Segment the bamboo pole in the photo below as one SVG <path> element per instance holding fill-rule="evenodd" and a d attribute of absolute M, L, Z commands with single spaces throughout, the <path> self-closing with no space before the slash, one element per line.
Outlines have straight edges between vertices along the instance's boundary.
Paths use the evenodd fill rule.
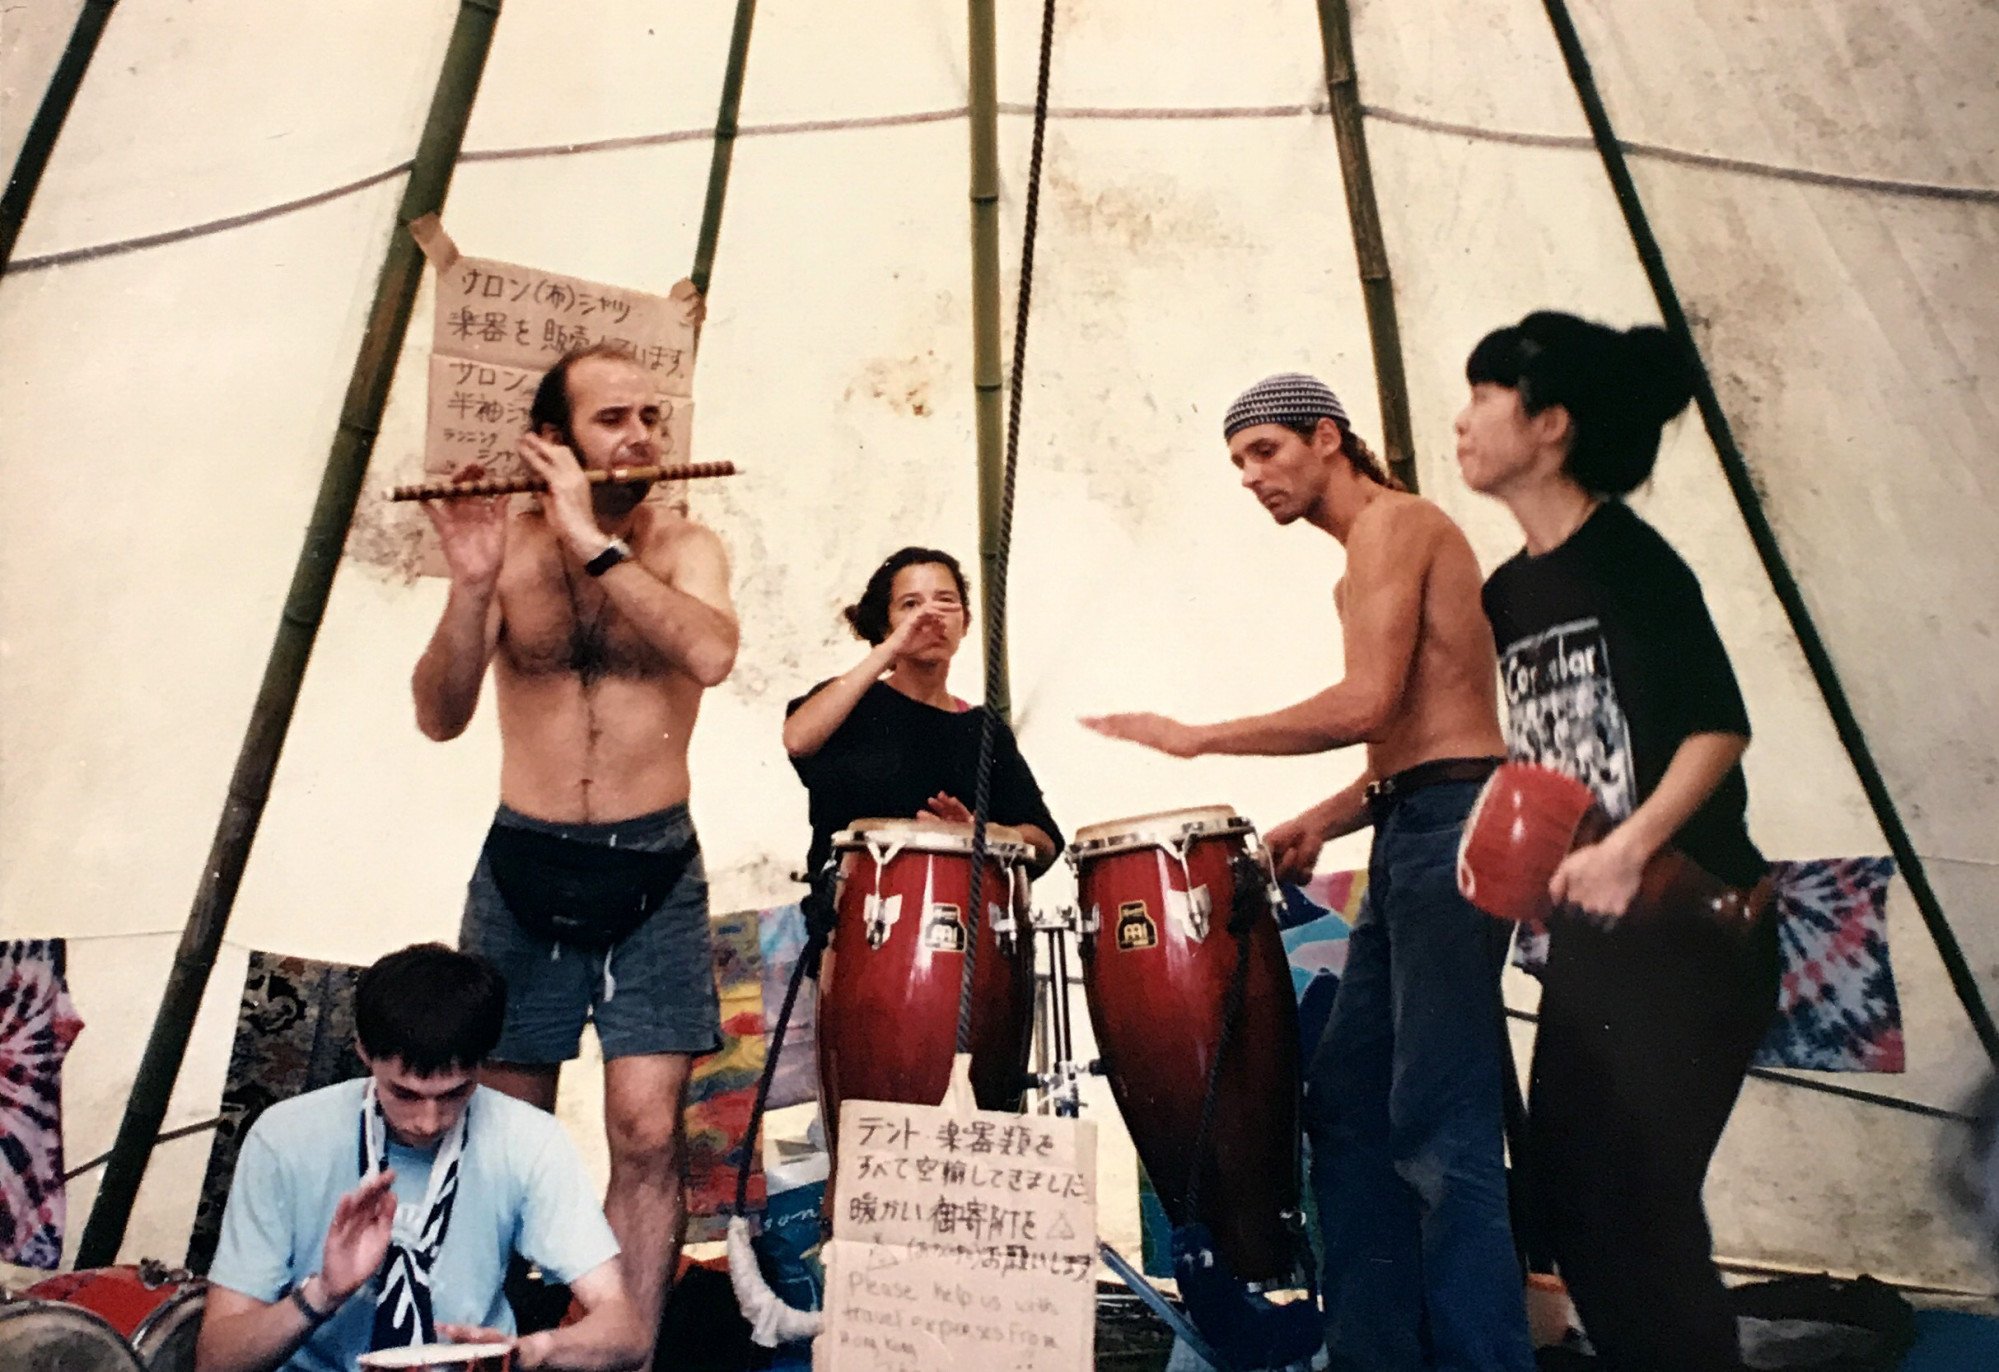
<path fill-rule="evenodd" d="M 267 798 L 378 430 L 425 263 L 405 224 L 442 208 L 499 14 L 501 0 L 460 0 L 457 20 L 401 203 L 319 491 L 214 839 L 95 1204 L 80 1243 L 78 1265 L 92 1268 L 114 1262 L 176 1080 Z"/>
<path fill-rule="evenodd" d="M 0 275 L 5 273 L 40 181 L 117 0 L 86 0 L 22 145 L 4 192 L 0 194 Z"/>
<path fill-rule="evenodd" d="M 975 429 L 979 490 L 981 590 L 987 625 L 986 704 L 1002 722 L 1011 717 L 1000 543 L 1004 476 L 1004 438 L 999 241 L 998 114 L 996 70 L 996 30 L 994 0 L 969 0 L 971 207 Z"/>
<path fill-rule="evenodd" d="M 1331 111 L 1374 362 L 1387 470 L 1413 492 L 1418 489 L 1413 432 L 1392 279 L 1374 188 L 1357 81 L 1348 0 L 1319 0 L 1318 11 Z"/>
<path fill-rule="evenodd" d="M 716 123 L 708 184 L 691 277 L 692 283 L 705 301 L 712 275 L 738 127 L 738 119 L 755 10 L 755 0 L 738 0 Z"/>
<path fill-rule="evenodd" d="M 1999 1065 L 1999 1031 L 1909 834 L 1775 534 L 1712 381 L 1593 76 L 1583 45 L 1564 0 L 1543 1 L 1602 162 L 1667 328 L 1694 366 L 1696 404 L 1754 545 L 1874 813 L 1944 963 L 1949 979 L 1989 1059 Z"/>

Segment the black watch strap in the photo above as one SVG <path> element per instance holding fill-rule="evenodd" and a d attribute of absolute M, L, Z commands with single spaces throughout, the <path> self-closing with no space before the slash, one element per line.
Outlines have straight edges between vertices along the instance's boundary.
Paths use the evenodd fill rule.
<path fill-rule="evenodd" d="M 584 568 L 587 574 L 593 577 L 599 577 L 615 566 L 631 557 L 631 548 L 622 538 L 613 537 L 602 551 L 585 563 Z"/>
<path fill-rule="evenodd" d="M 303 1281 L 290 1289 L 288 1295 L 291 1302 L 305 1318 L 311 1328 L 316 1329 L 327 1322 L 336 1311 L 334 1310 L 321 1311 L 314 1307 L 303 1293 Z"/>

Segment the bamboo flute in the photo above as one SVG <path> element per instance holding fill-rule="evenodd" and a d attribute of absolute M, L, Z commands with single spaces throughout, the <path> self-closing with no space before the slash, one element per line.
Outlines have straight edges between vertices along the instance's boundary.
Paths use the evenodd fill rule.
<path fill-rule="evenodd" d="M 401 485 L 393 488 L 388 498 L 392 502 L 416 501 L 470 497 L 485 497 L 547 491 L 547 483 L 538 476 L 520 476 L 462 481 L 447 480 Z M 729 461 L 671 466 L 616 467 L 584 472 L 585 480 L 592 485 L 623 485 L 710 478 L 739 474 L 740 469 Z"/>

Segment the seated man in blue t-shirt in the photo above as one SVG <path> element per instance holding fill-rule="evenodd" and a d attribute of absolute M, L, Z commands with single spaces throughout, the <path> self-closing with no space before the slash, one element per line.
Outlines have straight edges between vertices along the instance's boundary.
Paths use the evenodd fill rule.
<path fill-rule="evenodd" d="M 196 1361 L 197 1372 L 350 1372 L 362 1352 L 441 1341 L 512 1343 L 515 1368 L 625 1369 L 639 1366 L 650 1348 L 619 1272 L 617 1245 L 571 1142 L 553 1116 L 475 1084 L 475 1072 L 497 1042 L 504 1014 L 505 986 L 490 963 L 434 943 L 392 952 L 361 974 L 355 998 L 357 1040 L 371 1075 L 274 1104 L 244 1139 L 213 1264 Z M 501 1289 L 509 1258 L 515 1251 L 570 1289 L 584 1316 L 567 1327 L 513 1339 L 514 1321 Z"/>

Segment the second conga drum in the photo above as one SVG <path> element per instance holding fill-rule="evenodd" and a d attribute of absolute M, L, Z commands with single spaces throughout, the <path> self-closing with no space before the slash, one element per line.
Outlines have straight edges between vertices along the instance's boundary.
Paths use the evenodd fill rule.
<path fill-rule="evenodd" d="M 973 845 L 970 824 L 878 819 L 858 821 L 833 839 L 833 859 L 838 865 L 834 932 L 822 965 L 816 1028 L 822 1107 L 829 1142 L 835 1145 L 840 1103 L 851 1098 L 934 1105 L 943 1099 L 953 1059 L 966 948 Z M 988 825 L 977 960 L 970 1027 L 973 1087 L 981 1109 L 1015 1109 L 1023 1088 L 1031 1033 L 1034 986 L 1032 933 L 1024 911 L 1028 846 L 1016 830 Z"/>
<path fill-rule="evenodd" d="M 1077 874 L 1086 996 L 1105 1072 L 1146 1172 L 1175 1226 L 1202 1220 L 1237 1278 L 1258 1283 L 1288 1280 L 1297 1268 L 1294 1219 L 1298 1206 L 1298 1029 L 1290 975 L 1269 898 L 1271 889 L 1252 825 L 1224 806 L 1161 813 L 1085 827 L 1069 850 Z M 1245 933 L 1249 954 L 1242 1009 L 1219 1070 L 1195 1216 L 1188 1203 L 1204 1104 L 1222 1038 L 1225 1003 L 1238 966 L 1238 941 L 1228 927 L 1239 898 L 1258 907 Z"/>

